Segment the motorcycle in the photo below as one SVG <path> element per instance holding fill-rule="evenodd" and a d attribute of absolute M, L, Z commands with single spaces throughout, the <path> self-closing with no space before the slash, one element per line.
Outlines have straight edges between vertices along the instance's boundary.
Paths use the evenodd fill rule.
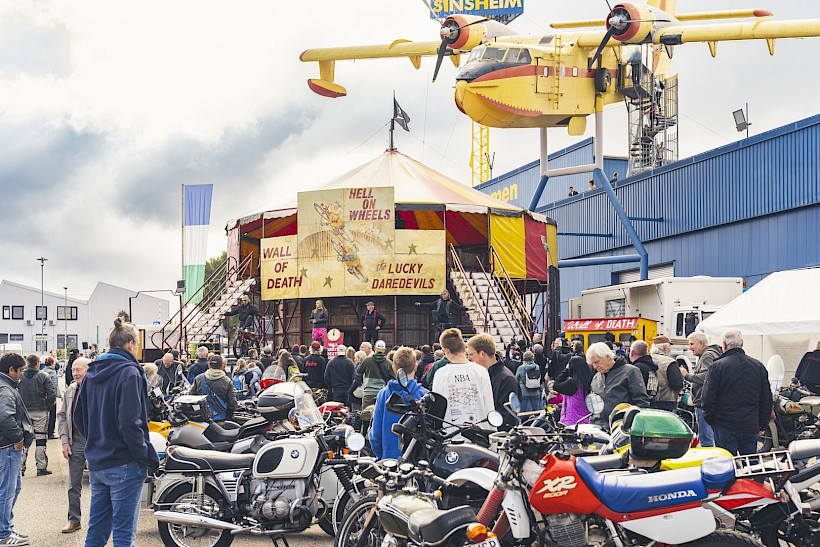
<path fill-rule="evenodd" d="M 282 535 L 305 530 L 316 520 L 320 521 L 328 514 L 328 504 L 323 500 L 322 471 L 326 461 L 332 459 L 333 438 L 344 437 L 350 450 L 358 451 L 365 440 L 348 426 L 341 426 L 345 431 L 326 435 L 318 410 L 310 397 L 298 398 L 290 411 L 286 410 L 287 405 L 277 403 L 277 399 L 286 400 L 281 394 L 273 393 L 266 397 L 260 396 L 259 410 L 268 421 L 279 419 L 282 412 L 289 412 L 301 426 L 301 430 L 262 444 L 255 454 L 236 454 L 171 446 L 166 453 L 163 474 L 154 478 L 154 490 L 151 497 L 161 536 L 165 545 L 185 546 L 193 538 L 200 544 L 223 547 L 230 545 L 235 534 L 246 533 L 269 536 L 276 542 Z"/>
<path fill-rule="evenodd" d="M 787 453 L 774 453 L 734 458 L 709 458 L 700 466 L 649 474 L 638 472 L 598 473 L 590 464 L 555 447 L 563 443 L 559 435 L 546 433 L 543 429 L 519 426 L 509 431 L 491 435 L 501 447 L 502 459 L 495 485 L 476 518 L 484 526 L 493 525 L 491 533 L 501 539 L 509 532 L 515 545 L 653 545 L 657 544 L 710 546 L 727 545 L 760 545 L 753 537 L 733 530 L 736 518 L 732 511 L 782 503 L 781 495 L 800 498 L 788 482 L 788 477 L 795 472 Z M 639 412 L 631 425 L 631 450 L 638 459 L 659 460 L 679 457 L 686 453 L 689 444 L 673 436 L 665 437 L 653 432 L 653 420 Z M 511 396 L 511 407 L 517 402 Z M 593 409 L 598 403 L 589 401 Z"/>

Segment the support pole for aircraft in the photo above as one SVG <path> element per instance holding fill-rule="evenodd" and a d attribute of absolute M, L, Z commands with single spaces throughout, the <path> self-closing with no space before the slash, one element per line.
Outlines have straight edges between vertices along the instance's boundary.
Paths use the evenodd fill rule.
<path fill-rule="evenodd" d="M 643 244 L 631 223 L 630 219 L 620 203 L 603 169 L 603 105 L 596 105 L 595 119 L 594 160 L 593 164 L 559 169 L 549 171 L 548 164 L 547 128 L 540 128 L 540 167 L 541 177 L 528 209 L 534 211 L 541 197 L 550 176 L 556 176 L 580 173 L 592 172 L 594 178 L 605 191 L 638 254 L 603 257 L 595 257 L 558 261 L 558 268 L 567 267 L 634 262 L 640 262 L 640 280 L 648 280 L 648 254 Z"/>

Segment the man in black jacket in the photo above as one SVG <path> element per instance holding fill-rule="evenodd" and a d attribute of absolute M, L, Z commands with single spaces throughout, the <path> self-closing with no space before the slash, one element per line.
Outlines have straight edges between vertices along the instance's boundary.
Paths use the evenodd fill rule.
<path fill-rule="evenodd" d="M 238 315 L 239 324 L 238 328 L 243 330 L 252 328 L 253 326 L 254 317 L 261 316 L 261 315 L 257 308 L 250 303 L 249 295 L 243 295 L 241 298 L 241 304 L 234 309 L 223 314 L 227 317 L 234 315 Z"/>
<path fill-rule="evenodd" d="M 361 319 L 361 323 L 364 333 L 364 340 L 369 342 L 374 345 L 379 338 L 379 331 L 386 322 L 385 318 L 380 312 L 375 310 L 375 306 L 374 302 L 370 301 L 366 303 L 366 311 Z"/>
<path fill-rule="evenodd" d="M 51 474 L 51 471 L 47 470 L 48 460 L 46 452 L 48 417 L 50 408 L 54 405 L 56 398 L 56 392 L 49 376 L 45 373 L 39 370 L 40 361 L 38 356 L 32 354 L 26 358 L 28 366 L 24 371 L 18 386 L 18 390 L 26 407 L 34 429 L 36 446 L 35 457 L 38 476 Z M 22 473 L 25 474 L 28 448 L 23 451 Z"/>
<path fill-rule="evenodd" d="M 519 384 L 512 372 L 498 358 L 496 345 L 491 335 L 484 333 L 472 336 L 468 341 L 466 355 L 469 360 L 485 368 L 489 373 L 493 394 L 495 410 L 499 411 L 504 416 L 509 413 L 504 412 L 504 404 L 509 401 L 510 394 L 515 393 L 517 397 L 521 397 Z"/>
<path fill-rule="evenodd" d="M 714 361 L 708 372 L 702 394 L 702 405 L 706 421 L 711 425 L 714 431 L 716 445 L 727 450 L 733 454 L 753 454 L 757 452 L 757 442 L 760 430 L 768 425 L 772 409 L 772 394 L 767 371 L 761 362 L 746 355 L 742 348 L 743 342 L 741 331 L 734 329 L 729 329 L 722 334 L 724 355 Z"/>
<path fill-rule="evenodd" d="M 571 355 L 571 350 L 568 341 L 564 338 L 557 338 L 553 343 L 553 351 L 547 366 L 547 373 L 550 379 L 556 379 L 561 372 L 565 369 L 569 362 Z"/>
<path fill-rule="evenodd" d="M 349 407 L 349 401 L 348 394 L 355 375 L 355 365 L 345 354 L 346 348 L 343 346 L 339 346 L 337 356 L 330 360 L 327 365 L 324 374 L 324 380 L 329 391 L 327 400 L 340 402 Z"/>
<path fill-rule="evenodd" d="M 692 384 L 692 400 L 694 405 L 698 428 L 699 445 L 705 447 L 715 447 L 715 441 L 714 432 L 704 416 L 702 405 L 702 393 L 708 372 L 714 361 L 720 357 L 723 352 L 721 346 L 714 344 L 710 346 L 708 338 L 703 332 L 693 332 L 688 336 L 689 348 L 698 359 L 694 369 L 690 371 L 684 367 L 679 368 L 685 380 Z"/>
<path fill-rule="evenodd" d="M 17 387 L 25 366 L 25 360 L 19 355 L 10 353 L 0 357 L 0 498 L 5 503 L 0 513 L 0 540 L 9 545 L 29 545 L 28 537 L 15 532 L 12 520 L 12 509 L 22 486 L 21 467 L 23 459 L 23 449 L 31 443 L 34 436 L 32 425 L 21 396 L 18 391 Z"/>
<path fill-rule="evenodd" d="M 272 350 L 271 346 L 265 346 L 262 350 L 262 355 L 259 361 L 259 367 L 263 373 L 267 368 L 269 366 L 274 363 L 275 360 L 272 355 Z M 295 346 L 297 353 L 298 351 L 298 346 Z"/>
<path fill-rule="evenodd" d="M 208 348 L 204 346 L 199 346 L 196 351 L 197 359 L 195 363 L 191 365 L 188 371 L 188 382 L 192 384 L 197 376 L 205 372 L 208 368 Z"/>
<path fill-rule="evenodd" d="M 208 398 L 212 398 L 215 394 L 220 400 L 213 398 L 209 405 L 216 403 L 216 407 L 225 409 L 225 417 L 214 421 L 230 420 L 237 408 L 237 403 L 234 385 L 224 372 L 224 364 L 221 356 L 215 355 L 209 360 L 209 369 L 204 373 L 197 376 L 189 392 L 190 395 L 203 395 L 202 383 L 207 383 Z"/>
<path fill-rule="evenodd" d="M 436 330 L 435 339 L 438 339 L 443 331 L 452 327 L 450 314 L 454 312 L 463 312 L 469 309 L 451 300 L 449 291 L 445 289 L 441 293 L 440 298 L 433 302 L 425 303 L 415 302 L 415 306 L 433 309 L 433 319 Z"/>
<path fill-rule="evenodd" d="M 800 383 L 816 394 L 820 394 L 820 342 L 818 342 L 815 351 L 806 353 L 802 358 L 795 374 Z"/>

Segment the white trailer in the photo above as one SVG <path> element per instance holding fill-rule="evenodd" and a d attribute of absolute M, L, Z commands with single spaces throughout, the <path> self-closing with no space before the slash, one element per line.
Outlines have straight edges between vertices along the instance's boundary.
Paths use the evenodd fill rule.
<path fill-rule="evenodd" d="M 722 278 L 703 276 L 690 277 L 665 277 L 585 290 L 581 294 L 581 298 L 570 300 L 570 314 L 572 319 L 595 318 L 640 317 L 657 321 L 657 332 L 669 337 L 674 347 L 673 354 L 682 353 L 688 345 L 686 338 L 700 322 L 741 294 L 743 290 L 743 278 Z"/>

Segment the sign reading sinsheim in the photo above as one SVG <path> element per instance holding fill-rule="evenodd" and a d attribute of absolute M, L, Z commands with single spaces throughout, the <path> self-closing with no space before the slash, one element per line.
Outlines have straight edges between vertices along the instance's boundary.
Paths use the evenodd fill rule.
<path fill-rule="evenodd" d="M 441 18 L 456 14 L 467 14 L 483 16 L 491 16 L 512 14 L 521 15 L 524 11 L 524 0 L 431 0 L 430 4 L 432 11 L 431 18 Z"/>

